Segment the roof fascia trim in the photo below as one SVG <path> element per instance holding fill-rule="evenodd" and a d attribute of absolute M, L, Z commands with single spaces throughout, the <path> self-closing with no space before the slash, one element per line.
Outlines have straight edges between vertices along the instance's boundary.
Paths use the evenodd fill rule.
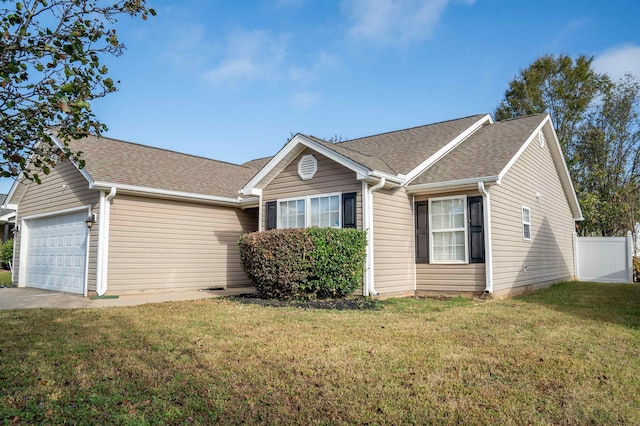
<path fill-rule="evenodd" d="M 310 139 L 299 133 L 298 133 L 239 191 L 243 194 L 258 195 L 261 188 L 256 188 L 273 170 L 277 170 L 279 166 L 282 170 L 286 165 L 280 166 L 285 157 L 295 149 L 300 146 L 304 146 L 313 150 L 339 164 L 353 171 L 359 176 L 365 178 L 369 176 L 380 176 L 384 175 L 396 182 L 401 183 L 402 179 L 397 176 L 390 176 L 380 172 L 373 171 L 366 167 Z"/>
<path fill-rule="evenodd" d="M 87 181 L 89 185 L 90 189 L 91 188 L 94 182 L 93 178 L 90 175 L 86 170 L 85 168 L 80 168 L 78 164 L 75 160 L 76 159 L 71 158 L 70 160 Z M 61 149 L 64 149 L 65 147 L 64 143 L 63 143 L 54 135 L 50 132 L 47 132 L 56 145 Z"/>
<path fill-rule="evenodd" d="M 485 177 L 471 178 L 452 181 L 440 182 L 423 184 L 411 185 L 406 187 L 408 194 L 416 194 L 430 192 L 439 192 L 443 190 L 449 190 L 468 189 L 469 187 L 476 188 L 479 182 L 486 184 L 500 184 L 499 176 L 487 176 Z"/>
<path fill-rule="evenodd" d="M 0 223 L 4 222 L 8 222 L 11 219 L 15 219 L 16 217 L 16 213 L 15 211 L 10 213 L 0 216 Z"/>
<path fill-rule="evenodd" d="M 15 201 L 12 200 L 13 196 L 14 196 L 18 186 L 22 184 L 23 177 L 21 173 L 21 175 L 15 179 L 5 199 L 5 203 L 0 207 L 5 208 L 9 205 L 18 205 L 21 200 L 22 196 L 21 196 L 19 200 Z M 21 195 L 24 195 L 24 191 L 23 194 Z M 9 201 L 14 201 L 12 202 Z"/>
<path fill-rule="evenodd" d="M 13 184 L 5 200 L 7 201 L 11 199 L 15 194 L 18 185 L 23 184 L 23 177 L 24 176 L 21 172 L 20 176 L 15 179 Z M 93 183 L 93 179 L 89 174 L 83 167 L 82 170 L 74 159 L 70 159 L 71 162 L 87 181 L 90 188 Z M 51 132 L 47 130 L 46 132 L 51 139 L 60 149 L 64 149 L 65 145 Z M 23 195 L 27 191 L 25 190 L 21 195 L 19 200 L 16 201 L 12 204 L 19 204 Z M 29 185 L 30 181 L 24 183 L 25 185 Z M 29 163 L 32 161 L 30 156 Z"/>
<path fill-rule="evenodd" d="M 584 220 L 575 189 L 573 185 L 569 171 L 564 158 L 560 144 L 549 114 L 547 113 L 545 117 L 499 174 L 499 182 L 505 176 L 528 147 L 545 125 L 548 125 L 553 136 L 553 144 L 547 141 L 554 162 L 559 173 L 559 177 L 564 189 L 574 217 L 574 220 L 579 221 Z"/>
<path fill-rule="evenodd" d="M 114 187 L 120 191 L 123 191 L 128 193 L 152 195 L 161 197 L 199 201 L 231 206 L 238 207 L 243 203 L 243 199 L 208 195 L 178 191 L 161 189 L 122 184 L 107 182 L 94 182 L 90 185 L 90 189 L 107 190 Z"/>
<path fill-rule="evenodd" d="M 409 182 L 424 172 L 428 168 L 447 154 L 487 122 L 492 125 L 493 121 L 490 114 L 486 114 L 441 148 L 406 175 L 406 181 Z"/>

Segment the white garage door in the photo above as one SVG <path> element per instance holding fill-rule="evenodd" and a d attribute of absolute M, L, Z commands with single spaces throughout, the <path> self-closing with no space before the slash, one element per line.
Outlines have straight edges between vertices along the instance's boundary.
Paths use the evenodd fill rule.
<path fill-rule="evenodd" d="M 82 294 L 84 293 L 87 241 L 88 231 L 85 221 L 88 213 L 84 212 L 50 217 L 41 219 L 32 219 L 27 222 L 28 232 L 26 286 L 59 291 Z"/>

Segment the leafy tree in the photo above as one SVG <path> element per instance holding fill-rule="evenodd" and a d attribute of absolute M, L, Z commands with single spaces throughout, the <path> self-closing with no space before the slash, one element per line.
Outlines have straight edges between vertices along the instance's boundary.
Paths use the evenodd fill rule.
<path fill-rule="evenodd" d="M 590 67 L 594 58 L 583 55 L 574 60 L 568 56 L 562 55 L 556 56 L 546 55 L 537 59 L 528 67 L 520 72 L 518 76 L 511 81 L 503 99 L 494 114 L 496 121 L 531 114 L 549 112 L 552 119 L 569 168 L 573 173 L 574 167 L 575 135 L 591 105 L 609 80 L 606 76 L 597 73 Z"/>
<path fill-rule="evenodd" d="M 108 75 L 108 69 L 100 60 L 105 55 L 121 56 L 124 48 L 113 27 L 118 17 L 123 15 L 147 17 L 156 14 L 154 10 L 146 7 L 145 0 L 116 0 L 113 4 L 98 0 L 30 0 L 16 1 L 0 0 L 0 177 L 19 176 L 22 172 L 27 178 L 40 182 L 39 172 L 47 174 L 59 158 L 76 157 L 82 166 L 79 152 L 75 153 L 68 148 L 68 141 L 93 134 L 100 135 L 106 128 L 91 111 L 90 102 L 116 90 L 116 83 Z M 59 139 L 65 143 L 65 148 L 61 150 L 56 147 L 49 136 L 49 131 L 54 131 Z"/>
<path fill-rule="evenodd" d="M 578 142 L 575 157 L 578 167 L 575 177 L 586 220 L 581 226 L 593 232 L 597 232 L 603 235 L 621 235 L 634 228 L 636 212 L 640 206 L 640 82 L 628 75 L 616 84 L 610 83 L 604 88 L 601 100 L 587 116 L 584 125 L 577 132 Z"/>
<path fill-rule="evenodd" d="M 582 55 L 575 59 L 563 55 L 555 56 L 547 55 L 537 59 L 510 82 L 504 98 L 494 113 L 497 120 L 529 114 L 546 112 L 550 113 L 570 171 L 572 176 L 585 219 L 579 226 L 582 234 L 619 235 L 631 229 L 640 206 L 640 140 L 639 105 L 640 83 L 630 75 L 615 83 L 606 75 L 595 72 L 591 67 L 593 58 Z"/>

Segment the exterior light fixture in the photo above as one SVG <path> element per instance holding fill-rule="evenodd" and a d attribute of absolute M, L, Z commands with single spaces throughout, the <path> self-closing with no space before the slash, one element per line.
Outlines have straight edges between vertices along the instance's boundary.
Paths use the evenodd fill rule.
<path fill-rule="evenodd" d="M 85 221 L 86 224 L 88 229 L 91 229 L 94 223 L 95 225 L 96 221 L 95 216 L 94 214 L 90 214 L 88 218 Z"/>

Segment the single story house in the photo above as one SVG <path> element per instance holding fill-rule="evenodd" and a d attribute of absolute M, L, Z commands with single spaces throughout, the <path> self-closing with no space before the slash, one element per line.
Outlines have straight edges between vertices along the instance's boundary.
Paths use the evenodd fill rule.
<path fill-rule="evenodd" d="M 549 114 L 540 114 L 496 122 L 487 113 L 333 144 L 307 134 L 296 134 L 275 156 L 236 165 L 106 138 L 74 141 L 71 149 L 83 151 L 86 167 L 80 170 L 72 161 L 62 162 L 38 184 L 18 180 L 8 195 L 8 202 L 18 206 L 14 281 L 20 286 L 31 286 L 85 294 L 112 294 L 204 288 L 226 288 L 251 286 L 240 265 L 236 242 L 241 233 L 277 228 L 319 226 L 350 227 L 368 230 L 367 270 L 361 294 L 390 296 L 437 293 L 468 294 L 489 293 L 503 297 L 575 277 L 573 237 L 576 221 L 583 217 Z"/>

